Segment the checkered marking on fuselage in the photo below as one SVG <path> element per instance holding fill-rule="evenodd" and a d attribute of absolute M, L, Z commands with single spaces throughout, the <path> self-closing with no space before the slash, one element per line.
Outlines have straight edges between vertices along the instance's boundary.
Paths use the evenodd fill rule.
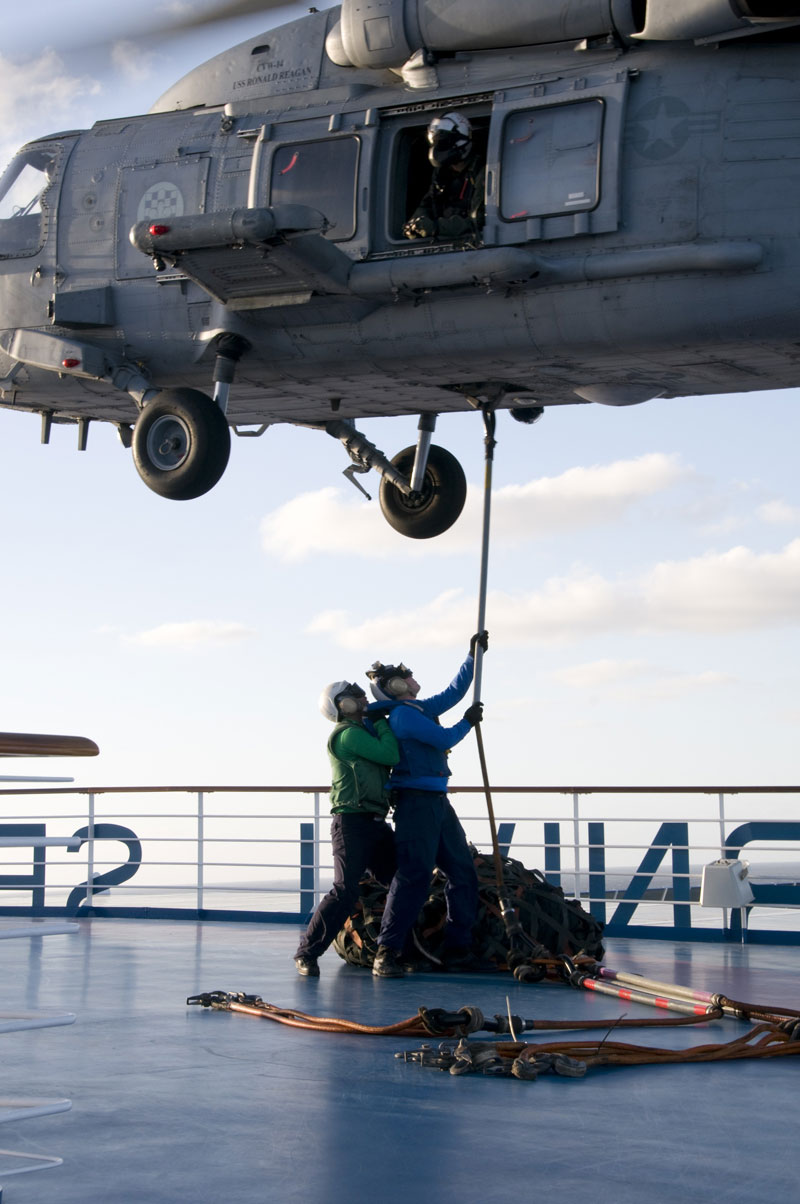
<path fill-rule="evenodd" d="M 184 202 L 182 194 L 176 185 L 168 181 L 159 181 L 148 188 L 139 204 L 138 213 L 138 220 L 159 219 L 182 216 L 184 212 Z"/>

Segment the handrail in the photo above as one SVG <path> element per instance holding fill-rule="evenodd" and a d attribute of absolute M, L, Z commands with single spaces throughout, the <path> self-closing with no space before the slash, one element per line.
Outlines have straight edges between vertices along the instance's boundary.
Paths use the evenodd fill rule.
<path fill-rule="evenodd" d="M 17 814 L 0 816 L 0 844 L 33 846 L 32 865 L 13 846 L 0 862 L 0 914 L 54 916 L 137 914 L 171 917 L 301 921 L 328 886 L 331 863 L 326 821 L 328 786 L 224 785 L 190 786 L 116 785 L 0 788 L 0 796 L 18 798 Z M 783 796 L 800 796 L 800 786 L 505 786 L 492 787 L 494 794 L 507 800 L 507 814 L 498 818 L 498 837 L 504 853 L 542 869 L 551 882 L 576 895 L 614 930 L 631 935 L 676 935 L 706 939 L 717 917 L 699 909 L 700 865 L 718 857 L 737 857 L 751 843 L 762 863 L 751 868 L 750 880 L 756 893 L 756 938 L 800 941 L 800 823 Z M 484 793 L 483 786 L 451 786 L 448 793 L 471 804 L 458 811 L 472 841 L 487 849 L 487 816 L 470 796 Z M 749 797 L 770 796 L 783 818 L 764 819 L 764 804 L 747 809 Z M 693 797 L 697 800 L 675 817 L 655 799 Z M 762 927 L 775 908 L 790 909 L 780 933 Z M 159 796 L 170 810 L 137 810 L 136 796 Z M 235 811 L 212 805 L 214 795 L 241 799 Z M 655 925 L 631 924 L 633 914 L 656 917 Z M 611 814 L 601 809 L 612 794 L 619 797 Z M 52 847 L 53 843 L 73 846 L 69 854 Z M 775 866 L 765 866 L 765 853 L 775 856 Z M 51 801 L 42 814 L 37 804 L 46 797 Z M 28 891 L 31 906 L 16 905 Z M 226 894 L 237 905 L 221 909 Z M 641 798 L 635 806 L 620 800 L 634 796 Z M 740 799 L 734 816 L 729 797 Z M 127 895 L 136 905 L 117 905 Z M 788 856 L 794 863 L 780 874 Z M 537 799 L 551 798 L 541 809 Z"/>
<path fill-rule="evenodd" d="M 732 786 L 703 785 L 699 786 L 611 786 L 517 785 L 513 786 L 492 784 L 492 793 L 574 794 L 605 794 L 614 793 L 647 794 L 709 794 L 800 793 L 800 785 Z M 308 794 L 329 792 L 331 786 L 285 785 L 281 786 L 259 785 L 132 785 L 128 786 L 78 786 L 53 788 L 0 789 L 0 795 L 72 794 L 143 793 L 292 793 Z M 461 786 L 448 783 L 448 794 L 484 793 L 484 786 Z"/>

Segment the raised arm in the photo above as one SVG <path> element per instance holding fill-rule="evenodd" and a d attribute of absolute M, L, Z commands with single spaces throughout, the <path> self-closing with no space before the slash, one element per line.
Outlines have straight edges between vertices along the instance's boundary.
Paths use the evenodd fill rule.
<path fill-rule="evenodd" d="M 348 726 L 338 735 L 335 743 L 337 754 L 344 752 L 349 757 L 360 757 L 381 765 L 392 766 L 398 763 L 400 755 L 397 739 L 385 717 L 374 721 L 375 735 L 371 734 L 366 728 L 354 725 Z"/>

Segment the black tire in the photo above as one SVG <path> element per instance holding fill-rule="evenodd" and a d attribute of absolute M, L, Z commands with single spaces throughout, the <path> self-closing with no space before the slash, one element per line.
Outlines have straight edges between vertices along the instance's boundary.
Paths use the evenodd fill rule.
<path fill-rule="evenodd" d="M 191 389 L 169 389 L 162 392 L 142 410 L 133 430 L 132 448 L 135 466 L 144 483 L 160 496 L 174 500 L 189 500 L 205 494 L 219 481 L 228 463 L 231 444 L 230 432 L 225 416 L 217 404 L 203 392 Z"/>
<path fill-rule="evenodd" d="M 416 539 L 426 539 L 440 535 L 455 523 L 462 511 L 466 498 L 466 481 L 462 467 L 456 458 L 444 448 L 431 445 L 423 486 L 419 494 L 412 496 L 405 495 L 385 477 L 381 480 L 379 500 L 383 514 L 390 526 L 405 536 Z M 391 462 L 395 468 L 406 476 L 410 476 L 415 458 L 415 447 L 409 447 L 398 453 Z"/>

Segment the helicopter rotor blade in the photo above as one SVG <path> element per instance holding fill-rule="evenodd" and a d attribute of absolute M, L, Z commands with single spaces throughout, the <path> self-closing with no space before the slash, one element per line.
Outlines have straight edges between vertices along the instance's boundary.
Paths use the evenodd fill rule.
<path fill-rule="evenodd" d="M 268 14 L 276 10 L 285 9 L 287 20 L 304 15 L 308 8 L 290 0 L 208 0 L 202 4 L 196 3 L 180 5 L 186 11 L 169 14 L 163 4 L 158 17 L 151 12 L 141 17 L 137 23 L 114 21 L 110 29 L 105 5 L 98 5 L 98 18 L 95 36 L 87 35 L 83 29 L 78 37 L 72 28 L 58 30 L 58 52 L 80 53 L 91 56 L 107 52 L 117 43 L 151 46 L 170 39 L 215 25 L 233 24 L 249 17 L 256 17 L 262 12 L 267 19 L 265 25 L 271 23 Z M 28 55 L 40 52 L 39 39 L 34 43 L 29 36 L 11 37 L 3 49 L 4 53 Z"/>
<path fill-rule="evenodd" d="M 237 0 L 226 0 L 226 2 L 212 5 L 208 7 L 195 7 L 194 11 L 158 26 L 157 31 L 164 34 L 170 34 L 256 14 L 279 8 L 291 8 L 291 0 Z"/>

